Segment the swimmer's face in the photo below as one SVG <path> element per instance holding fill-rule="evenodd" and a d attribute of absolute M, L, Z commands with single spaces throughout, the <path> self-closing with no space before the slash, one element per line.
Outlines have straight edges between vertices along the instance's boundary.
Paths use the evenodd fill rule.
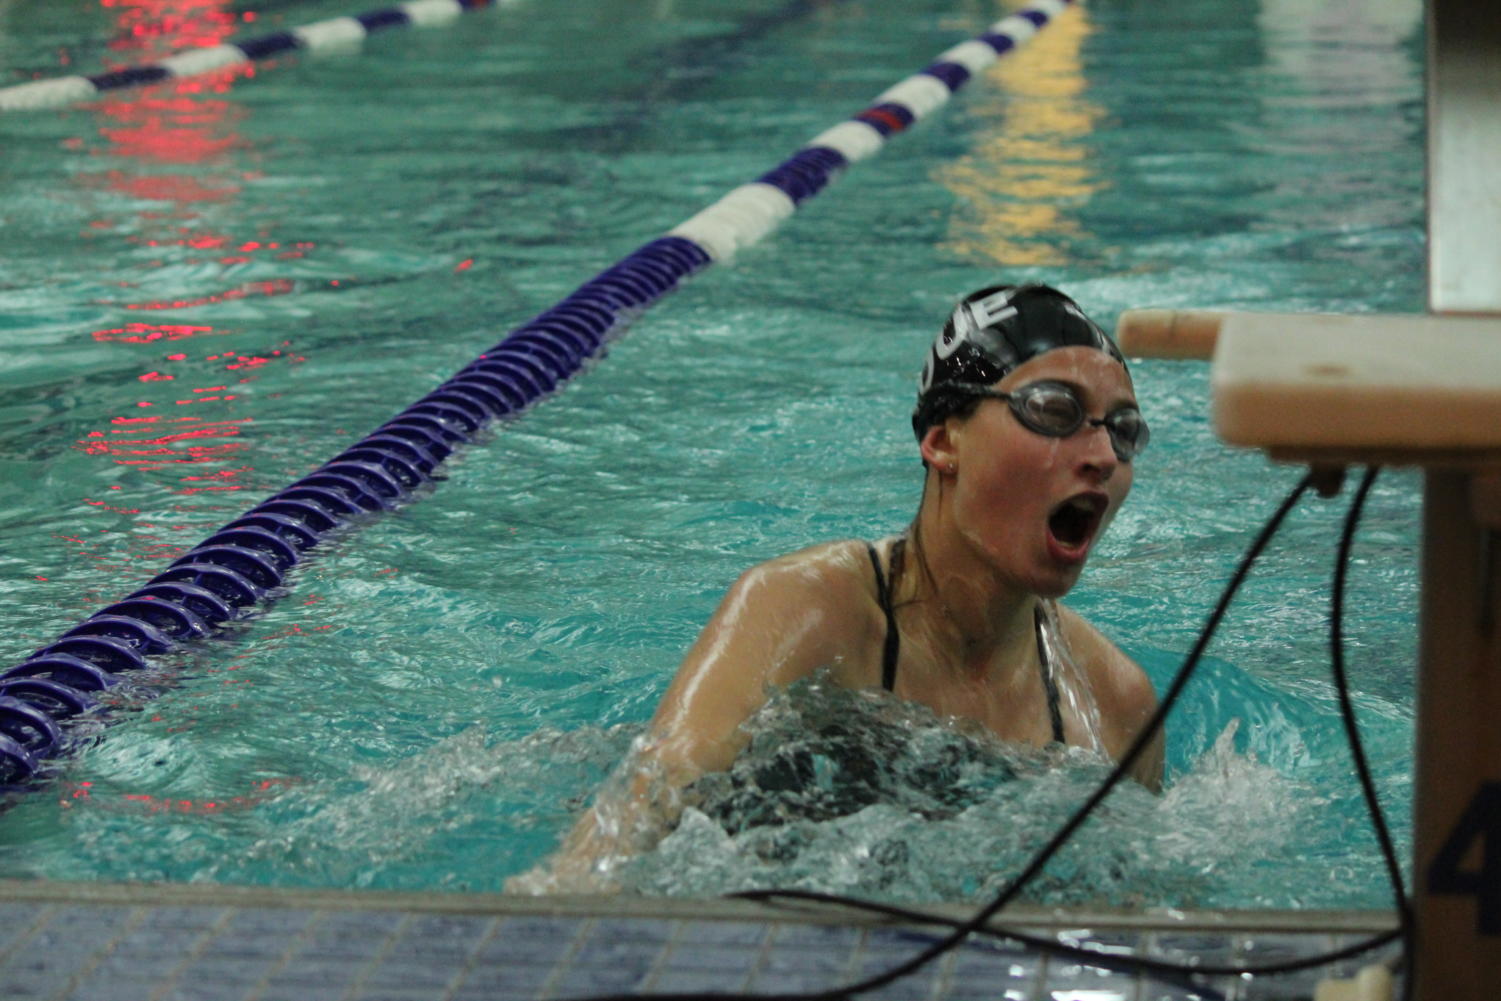
<path fill-rule="evenodd" d="M 1003 400 L 982 399 L 968 417 L 946 420 L 943 434 L 952 450 L 953 509 L 957 527 L 986 561 L 1026 590 L 1047 597 L 1061 597 L 1076 583 L 1091 550 L 1129 492 L 1133 476 L 1132 465 L 1117 458 L 1106 428 L 1086 424 L 1068 438 L 1049 437 L 1026 428 Z M 1041 381 L 1060 383 L 1074 391 L 1089 418 L 1102 418 L 1122 407 L 1135 406 L 1134 390 L 1125 368 L 1103 351 L 1086 347 L 1068 347 L 1046 352 L 1017 367 L 991 388 L 1009 393 Z"/>

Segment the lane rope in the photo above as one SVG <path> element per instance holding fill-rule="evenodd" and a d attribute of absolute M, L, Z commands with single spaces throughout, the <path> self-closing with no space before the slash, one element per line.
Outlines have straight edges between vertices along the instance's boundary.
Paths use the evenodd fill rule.
<path fill-rule="evenodd" d="M 207 636 L 277 596 L 287 575 L 321 540 L 412 500 L 447 456 L 495 421 L 514 418 L 574 376 L 634 319 L 690 275 L 759 241 L 851 164 L 877 153 L 888 139 L 940 108 L 968 80 L 1029 39 L 1068 7 L 1073 0 L 1041 0 L 997 22 L 981 35 L 944 51 L 933 63 L 880 94 L 871 106 L 820 134 L 755 182 L 740 186 L 664 235 L 642 246 L 512 332 L 431 392 L 320 467 L 223 526 L 137 590 L 93 615 L 0 676 L 0 788 L 33 781 L 45 760 L 67 750 L 70 735 L 56 723 L 96 713 L 99 693 L 116 683 L 120 673 L 144 669 L 150 658 Z M 460 0 L 421 0 L 404 8 L 457 4 Z"/>
<path fill-rule="evenodd" d="M 414 0 L 391 7 L 317 22 L 237 42 L 184 50 L 159 61 L 86 76 L 78 75 L 36 81 L 0 88 L 0 111 L 39 110 L 62 107 L 91 99 L 105 92 L 189 77 L 299 51 L 346 50 L 360 46 L 367 35 L 390 28 L 409 26 L 427 27 L 448 24 L 468 10 L 512 3 L 516 0 Z"/>

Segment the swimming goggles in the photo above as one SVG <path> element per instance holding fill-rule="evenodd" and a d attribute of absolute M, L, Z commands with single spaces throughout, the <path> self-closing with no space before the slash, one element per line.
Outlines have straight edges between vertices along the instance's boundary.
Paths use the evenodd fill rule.
<path fill-rule="evenodd" d="M 1004 400 L 1022 426 L 1040 435 L 1059 438 L 1069 437 L 1085 426 L 1106 428 L 1115 456 L 1122 462 L 1129 462 L 1143 451 L 1150 439 L 1149 429 L 1138 408 L 1133 405 L 1123 406 L 1098 419 L 1089 417 L 1082 402 L 1072 388 L 1065 384 L 1041 380 L 1009 393 L 974 384 L 950 384 L 977 397 Z"/>

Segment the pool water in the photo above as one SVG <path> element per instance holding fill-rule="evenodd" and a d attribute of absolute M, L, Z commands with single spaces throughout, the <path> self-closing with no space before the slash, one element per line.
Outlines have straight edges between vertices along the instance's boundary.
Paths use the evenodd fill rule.
<path fill-rule="evenodd" d="M 1417 0 L 1354 0 L 1319 13 L 1290 0 L 1100 3 L 1078 7 L 803 208 L 771 239 L 680 287 L 564 391 L 450 462 L 431 496 L 326 546 L 267 610 L 116 692 L 110 726 L 0 814 L 0 869 L 32 878 L 243 882 L 266 885 L 495 890 L 545 857 L 639 732 L 682 654 L 734 576 L 753 562 L 820 540 L 897 533 L 915 510 L 921 478 L 907 420 L 923 348 L 955 297 L 996 279 L 1060 285 L 1106 325 L 1132 306 L 1357 312 L 1423 309 L 1421 22 Z M 729 0 L 521 2 L 433 30 L 382 32 L 361 51 L 121 93 L 75 109 L 0 117 L 0 347 L 0 658 L 11 664 L 149 577 L 213 529 L 342 449 L 592 275 L 784 157 L 1007 9 L 991 3 Z M 1032 900 L 1214 907 L 1385 907 L 1389 899 L 1341 736 L 1326 665 L 1327 586 L 1342 503 L 1307 500 L 1243 592 L 1169 731 L 1167 792 L 1123 789 L 1047 873 Z M 913 808 L 916 779 L 855 813 L 736 831 L 697 811 L 627 874 L 641 892 L 697 894 L 789 884 L 913 899 L 973 900 L 1003 880 L 1104 772 L 1078 757 L 994 782 L 970 767 L 971 798 L 942 817 Z M 1218 444 L 1209 426 L 1206 365 L 1140 361 L 1132 369 L 1154 435 L 1128 502 L 1070 601 L 1144 665 L 1160 690 L 1181 661 L 1245 545 L 1299 472 Z M 1373 765 L 1404 852 L 1409 845 L 1418 483 L 1400 470 L 1380 479 L 1354 555 L 1350 664 Z M 357 12 L 346 3 L 112 2 L 0 6 L 0 84 L 148 61 L 170 51 Z M 954 735 L 921 714 L 903 721 L 914 747 L 947 745 Z M 777 701 L 757 727 L 778 728 L 806 691 Z M 969 748 L 982 764 L 1005 749 Z"/>

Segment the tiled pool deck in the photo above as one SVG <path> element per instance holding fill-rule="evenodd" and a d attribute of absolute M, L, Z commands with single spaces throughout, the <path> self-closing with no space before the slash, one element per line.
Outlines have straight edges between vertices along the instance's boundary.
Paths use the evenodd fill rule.
<path fill-rule="evenodd" d="M 518 898 L 490 895 L 280 890 L 196 885 L 131 885 L 0 881 L 0 998 L 93 1001 L 499 1001 L 653 992 L 788 992 L 826 989 L 886 969 L 932 942 L 938 929 L 865 919 L 826 909 L 774 907 L 741 901 L 681 901 L 635 898 Z M 1311 998 L 1322 971 L 1250 978 L 1204 977 L 1197 988 L 1154 977 L 1107 971 L 1008 942 L 988 940 L 965 945 L 910 977 L 864 996 L 909 1001 L 1174 1001 L 1195 998 L 1266 999 Z M 1392 927 L 1392 916 L 1376 912 L 1098 913 L 1028 909 L 1009 913 L 1007 926 L 1124 952 L 1203 962 L 1285 960 L 1326 951 Z M 1347 976 L 1374 958 L 1368 955 L 1333 968 Z M 963 918 L 961 909 L 934 911 Z M 1374 955 L 1391 958 L 1394 946 Z"/>

